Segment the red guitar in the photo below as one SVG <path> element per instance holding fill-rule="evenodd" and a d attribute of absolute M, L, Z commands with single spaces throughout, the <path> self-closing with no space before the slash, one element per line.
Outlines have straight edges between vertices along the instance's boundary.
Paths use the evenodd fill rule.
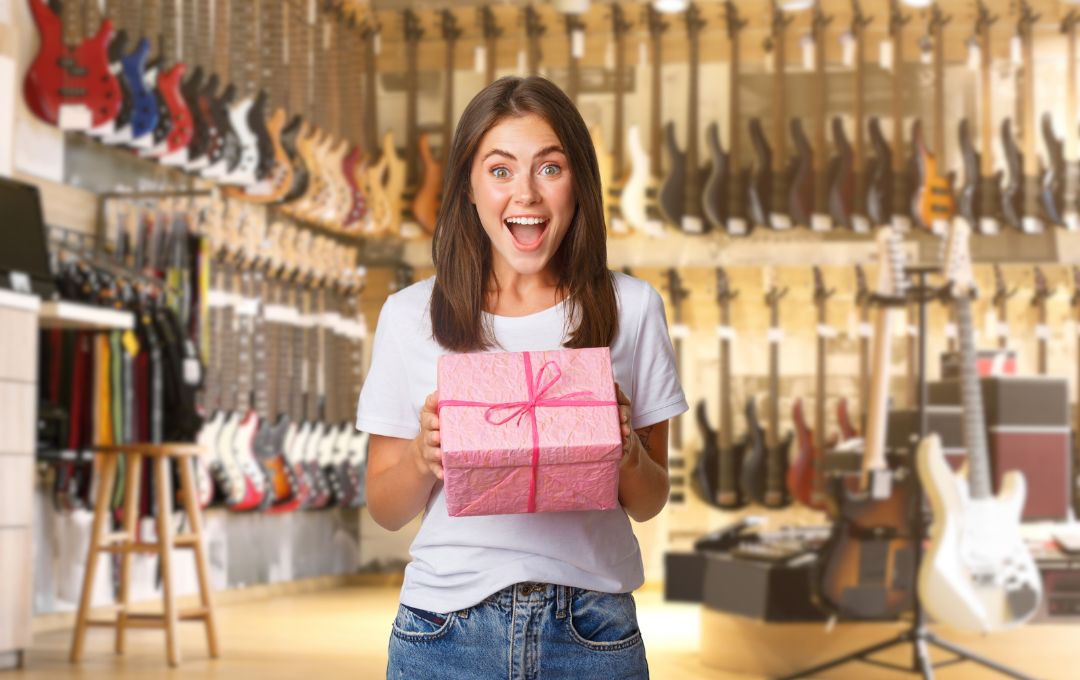
<path fill-rule="evenodd" d="M 78 9 L 72 1 L 62 4 L 60 16 L 42 0 L 29 0 L 31 13 L 41 39 L 39 50 L 25 77 L 23 91 L 28 106 L 37 117 L 53 125 L 61 124 L 61 108 L 69 106 L 83 106 L 89 110 L 90 118 L 86 127 L 103 125 L 117 116 L 122 104 L 122 94 L 116 78 L 109 68 L 107 47 L 113 36 L 113 24 L 107 19 L 103 20 L 96 35 L 87 39 L 78 34 Z"/>
<path fill-rule="evenodd" d="M 818 267 L 813 267 L 814 287 L 814 302 L 818 312 L 818 332 L 815 416 L 814 430 L 809 429 L 804 418 L 801 400 L 797 400 L 794 406 L 793 415 L 798 444 L 798 451 L 795 462 L 788 468 L 786 481 L 788 489 L 794 499 L 806 506 L 817 509 L 825 508 L 825 495 L 822 466 L 825 447 L 833 445 L 825 439 L 826 417 L 826 358 L 828 334 L 827 301 L 836 291 L 826 288 L 821 271 Z"/>

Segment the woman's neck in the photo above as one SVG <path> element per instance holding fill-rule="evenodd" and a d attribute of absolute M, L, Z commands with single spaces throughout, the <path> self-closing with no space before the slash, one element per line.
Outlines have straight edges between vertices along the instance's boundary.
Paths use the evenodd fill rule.
<path fill-rule="evenodd" d="M 557 280 L 552 274 L 546 271 L 530 275 L 524 275 L 512 270 L 497 275 L 493 274 L 486 289 L 485 311 L 495 315 L 512 317 L 529 315 L 549 308 L 561 301 L 562 297 L 557 285 Z"/>

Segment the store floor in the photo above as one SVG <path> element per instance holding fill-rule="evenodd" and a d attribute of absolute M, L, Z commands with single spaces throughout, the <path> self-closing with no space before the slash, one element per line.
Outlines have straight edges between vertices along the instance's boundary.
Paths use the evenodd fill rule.
<path fill-rule="evenodd" d="M 0 680 L 56 680 L 67 677 L 82 680 L 134 680 L 169 678 L 196 678 L 278 680 L 380 680 L 384 677 L 389 627 L 397 605 L 398 586 L 365 586 L 328 590 L 218 606 L 222 658 L 209 661 L 201 624 L 181 624 L 181 649 L 184 659 L 179 669 L 169 670 L 165 662 L 163 633 L 159 631 L 129 631 L 127 655 L 119 657 L 112 654 L 112 633 L 107 630 L 89 630 L 84 662 L 74 667 L 67 660 L 71 637 L 70 629 L 37 634 L 24 671 L 0 674 Z M 761 677 L 722 672 L 703 665 L 699 654 L 701 614 L 698 606 L 665 604 L 659 590 L 645 590 L 635 594 L 653 680 L 749 680 Z M 1075 646 L 1075 627 L 1066 625 L 1032 626 L 996 637 L 982 653 L 993 654 L 995 644 L 1021 650 L 1021 667 L 1035 678 L 1075 678 L 1080 657 Z M 770 652 L 735 631 L 715 645 L 746 645 L 760 653 L 814 654 L 799 638 L 807 631 L 773 641 L 785 649 L 769 648 Z M 849 665 L 838 675 L 846 680 L 885 680 L 917 677 L 866 666 Z M 978 680 L 1002 677 L 984 669 L 962 664 L 937 671 L 941 680 Z M 888 638 L 891 634 L 888 629 L 861 632 L 867 638 L 852 644 L 863 644 Z M 900 648 L 885 658 L 901 664 L 911 657 Z"/>

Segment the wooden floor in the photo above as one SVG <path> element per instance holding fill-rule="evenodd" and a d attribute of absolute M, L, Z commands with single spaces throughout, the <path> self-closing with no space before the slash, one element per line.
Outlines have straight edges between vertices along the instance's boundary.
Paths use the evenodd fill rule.
<path fill-rule="evenodd" d="M 127 655 L 119 658 L 112 653 L 111 630 L 89 630 L 84 661 L 77 667 L 67 662 L 71 631 L 39 633 L 28 655 L 26 670 L 0 674 L 0 679 L 52 680 L 60 678 L 138 680 L 145 678 L 255 678 L 259 680 L 294 680 L 379 679 L 384 677 L 389 629 L 397 605 L 398 587 L 352 587 L 222 606 L 218 610 L 223 658 L 208 660 L 201 624 L 181 624 L 181 668 L 171 671 L 165 664 L 163 634 L 159 631 L 134 631 L 129 634 Z M 758 677 L 724 672 L 703 666 L 699 655 L 701 616 L 698 606 L 664 604 L 658 591 L 644 591 L 636 594 L 652 677 L 656 680 L 747 680 Z M 943 678 L 974 679 L 1001 677 L 969 666 L 964 670 L 958 666 L 941 672 Z M 1080 678 L 1076 663 L 1069 669 L 1054 667 L 1027 670 L 1039 678 Z M 863 673 L 853 668 L 854 674 L 843 677 L 915 677 L 898 673 Z M 716 644 L 741 644 L 736 637 Z"/>

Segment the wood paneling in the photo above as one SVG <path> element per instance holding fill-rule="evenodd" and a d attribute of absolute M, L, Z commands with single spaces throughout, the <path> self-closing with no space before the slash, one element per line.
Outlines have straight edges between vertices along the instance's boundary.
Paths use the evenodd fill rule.
<path fill-rule="evenodd" d="M 35 449 L 36 409 L 37 394 L 36 385 L 31 383 L 0 382 L 0 430 L 3 434 L 0 438 L 0 454 L 7 454 L 32 457 Z M 31 365 L 36 369 L 36 364 Z"/>
<path fill-rule="evenodd" d="M 32 519 L 32 498 L 34 457 L 29 455 L 21 455 L 17 456 L 0 454 L 0 529 L 11 528 L 24 528 L 30 526 Z"/>
<path fill-rule="evenodd" d="M 31 571 L 31 532 L 28 528 L 18 529 L 0 529 L 0 611 L 0 652 L 9 651 L 28 647 L 30 643 L 31 597 L 32 592 Z"/>

